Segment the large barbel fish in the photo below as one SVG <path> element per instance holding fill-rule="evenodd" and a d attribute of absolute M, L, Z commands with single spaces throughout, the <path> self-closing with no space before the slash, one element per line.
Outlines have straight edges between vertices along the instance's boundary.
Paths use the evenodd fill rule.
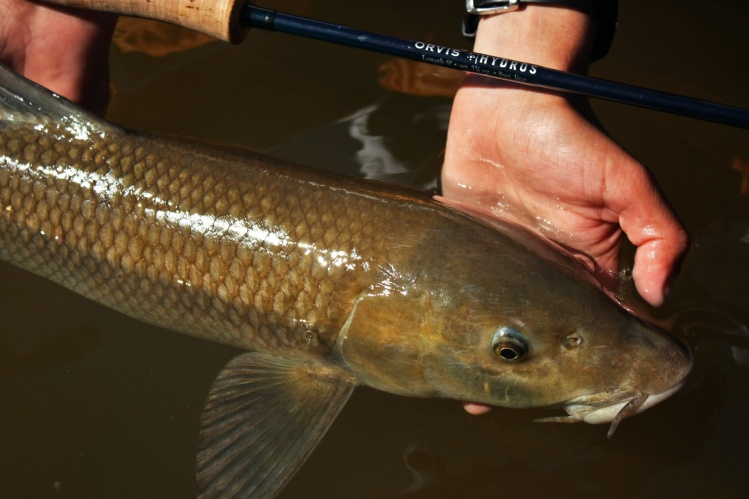
<path fill-rule="evenodd" d="M 357 385 L 366 385 L 400 395 L 449 398 L 507 407 L 562 407 L 569 415 L 551 420 L 618 424 L 620 418 L 642 411 L 679 389 L 691 367 L 691 355 L 678 340 L 630 315 L 607 297 L 576 261 L 515 226 L 478 220 L 407 190 L 328 175 L 265 157 L 171 137 L 128 133 L 0 67 L 0 257 L 132 317 L 190 335 L 250 350 L 232 360 L 213 383 L 203 414 L 197 474 L 201 495 L 213 497 L 268 497 L 278 492 L 309 455 Z"/>

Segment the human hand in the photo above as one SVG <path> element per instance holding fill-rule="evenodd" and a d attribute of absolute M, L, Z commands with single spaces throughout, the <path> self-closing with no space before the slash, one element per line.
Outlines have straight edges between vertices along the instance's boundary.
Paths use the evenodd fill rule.
<path fill-rule="evenodd" d="M 646 169 L 603 132 L 595 122 L 585 100 L 478 76 L 469 76 L 454 100 L 442 177 L 443 195 L 513 220 L 538 231 L 573 251 L 581 252 L 593 259 L 599 271 L 613 273 L 619 270 L 619 251 L 625 235 L 637 248 L 632 273 L 638 292 L 650 305 L 659 306 L 668 292 L 671 281 L 688 246 L 688 236 Z M 587 18 L 574 10 L 545 6 L 535 6 L 481 20 L 475 51 L 564 70 L 584 71 L 587 66 L 590 32 Z"/>
<path fill-rule="evenodd" d="M 116 19 L 115 15 L 52 6 L 26 0 L 0 0 L 0 61 L 26 77 L 96 112 L 103 113 L 109 97 L 108 66 L 108 50 Z"/>

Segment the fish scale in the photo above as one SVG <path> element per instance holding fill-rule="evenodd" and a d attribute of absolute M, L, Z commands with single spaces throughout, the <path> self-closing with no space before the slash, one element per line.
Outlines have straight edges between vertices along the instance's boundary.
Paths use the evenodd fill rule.
<path fill-rule="evenodd" d="M 0 131 L 0 155 L 6 158 L 0 177 L 0 228 L 3 234 L 3 258 L 116 309 L 166 327 L 196 334 L 239 347 L 266 350 L 293 347 L 309 348 L 312 343 L 331 345 L 345 318 L 338 310 L 350 308 L 356 296 L 371 284 L 360 264 L 376 260 L 377 240 L 372 237 L 388 214 L 378 213 L 379 203 L 367 198 L 301 181 L 284 185 L 255 170 L 217 167 L 210 151 L 179 139 L 160 139 L 145 147 L 146 138 L 130 134 L 83 141 L 52 125 L 38 133 L 10 125 Z M 222 154 L 227 162 L 246 161 L 247 157 Z M 339 199 L 322 203 L 323 195 Z M 310 333 L 323 336 L 311 343 Z M 189 332 L 183 324 L 186 319 L 191 323 Z"/>

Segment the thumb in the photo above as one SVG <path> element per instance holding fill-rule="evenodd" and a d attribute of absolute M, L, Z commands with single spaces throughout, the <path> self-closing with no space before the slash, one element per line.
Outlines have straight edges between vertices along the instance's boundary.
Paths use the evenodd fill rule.
<path fill-rule="evenodd" d="M 634 260 L 634 265 L 632 273 L 636 288 L 641 297 L 653 306 L 660 306 L 664 301 L 679 270 L 681 262 L 687 251 L 689 244 L 689 236 L 673 211 L 651 183 L 649 188 L 630 199 L 637 200 L 621 215 L 620 224 L 630 241 L 637 247 Z"/>
<path fill-rule="evenodd" d="M 673 281 L 678 273 L 680 264 L 688 246 L 688 238 L 685 231 L 670 237 L 652 239 L 638 246 L 635 256 L 635 261 L 633 269 L 633 276 L 638 293 L 650 304 L 654 306 L 660 306 L 670 292 Z"/>

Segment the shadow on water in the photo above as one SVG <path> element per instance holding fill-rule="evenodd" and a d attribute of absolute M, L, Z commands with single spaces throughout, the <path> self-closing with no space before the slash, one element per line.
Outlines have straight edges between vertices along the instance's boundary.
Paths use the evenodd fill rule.
<path fill-rule="evenodd" d="M 749 430 L 749 192 L 741 190 L 749 175 L 740 168 L 749 161 L 748 132 L 610 103 L 594 102 L 596 113 L 613 136 L 651 169 L 695 239 L 673 295 L 657 316 L 674 322 L 674 331 L 695 348 L 695 372 L 685 388 L 660 406 L 624 422 L 611 441 L 604 426 L 539 424 L 533 418 L 557 414 L 552 411 L 495 410 L 483 417 L 468 417 L 454 401 L 406 399 L 367 389 L 358 389 L 318 448 L 281 496 L 289 498 L 449 498 L 473 495 L 479 497 L 749 497 Z M 236 351 L 148 326 L 110 311 L 42 280 L 1 263 L 0 344 L 0 497 L 189 497 L 195 494 L 194 463 L 201 407 L 213 378 Z M 386 57 L 272 33 L 254 32 L 237 47 L 211 43 L 157 57 L 112 49 L 114 97 L 108 118 L 132 128 L 173 133 L 269 152 L 314 166 L 433 188 L 443 149 L 449 97 L 415 97 L 384 88 L 377 81 Z M 619 32 L 610 56 L 593 67 L 593 75 L 749 108 L 748 8 L 737 0 L 723 0 L 705 10 L 702 2 L 690 1 L 674 6 L 634 0 L 622 3 Z M 278 2 L 275 8 L 393 34 L 459 46 L 460 2 L 432 2 L 427 13 L 414 2 Z"/>

